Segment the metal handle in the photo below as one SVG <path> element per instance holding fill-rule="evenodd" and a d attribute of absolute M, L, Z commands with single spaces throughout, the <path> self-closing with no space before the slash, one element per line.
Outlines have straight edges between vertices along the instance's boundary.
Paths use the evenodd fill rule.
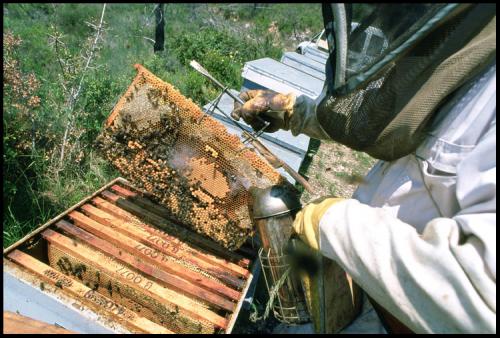
<path fill-rule="evenodd" d="M 300 184 L 311 194 L 314 194 L 314 190 L 310 184 L 297 172 L 287 164 L 275 155 L 257 139 L 250 138 L 252 144 L 259 152 L 273 167 L 277 168 L 281 167 L 289 174 Z M 243 134 L 245 136 L 249 135 L 249 133 L 245 131 Z"/>
<path fill-rule="evenodd" d="M 314 191 L 312 187 L 299 173 L 294 170 L 265 147 L 257 138 L 270 123 L 257 116 L 260 121 L 264 123 L 264 127 L 254 135 L 250 134 L 238 124 L 236 125 L 243 130 L 243 134 L 266 159 L 276 168 L 281 167 L 306 189 L 310 194 L 314 194 Z M 189 63 L 193 68 L 209 79 L 218 86 L 236 101 L 243 105 L 245 102 L 239 97 L 235 95 L 224 86 L 216 79 L 202 66 L 194 60 Z"/>
<path fill-rule="evenodd" d="M 202 66 L 197 61 L 193 60 L 189 63 L 193 68 L 206 77 L 219 87 L 227 94 L 231 97 L 236 101 L 242 105 L 245 103 L 239 96 L 235 95 L 225 86 L 216 79 Z M 271 124 L 267 121 L 256 115 L 256 119 L 265 126 L 260 130 L 256 131 L 257 136 L 264 132 L 266 128 Z"/>

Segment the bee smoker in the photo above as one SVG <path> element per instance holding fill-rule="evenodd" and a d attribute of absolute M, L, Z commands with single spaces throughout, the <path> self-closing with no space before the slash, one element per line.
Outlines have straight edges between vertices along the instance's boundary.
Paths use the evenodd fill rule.
<path fill-rule="evenodd" d="M 310 319 L 304 294 L 299 277 L 293 273 L 289 274 L 290 264 L 286 249 L 293 231 L 292 225 L 296 214 L 301 208 L 298 192 L 292 185 L 276 185 L 265 189 L 252 188 L 250 192 L 252 197 L 252 215 L 261 240 L 261 247 L 259 251 L 259 258 L 269 294 L 277 292 L 273 306 L 274 315 L 279 321 L 289 324 L 298 324 L 310 321 Z M 275 290 L 280 282 L 282 286 Z"/>

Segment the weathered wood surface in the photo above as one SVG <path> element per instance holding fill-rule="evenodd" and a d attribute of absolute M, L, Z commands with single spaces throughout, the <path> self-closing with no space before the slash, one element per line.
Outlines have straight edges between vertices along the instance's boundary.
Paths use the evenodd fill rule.
<path fill-rule="evenodd" d="M 110 259 L 94 250 L 90 250 L 84 246 L 69 238 L 51 230 L 48 229 L 42 233 L 43 237 L 62 251 L 82 261 L 111 276 L 125 285 L 134 289 L 140 294 L 144 294 L 165 304 L 170 304 L 172 307 L 181 309 L 194 318 L 206 321 L 224 329 L 227 327 L 227 320 L 214 312 L 198 304 L 191 299 L 181 294 L 160 285 L 157 282 L 138 272 L 125 268 L 114 259 Z"/>
<path fill-rule="evenodd" d="M 116 303 L 112 300 L 94 291 L 88 287 L 45 264 L 29 255 L 17 250 L 15 250 L 8 255 L 9 258 L 21 265 L 47 282 L 53 284 L 66 292 L 71 294 L 88 306 L 101 313 L 106 313 L 107 315 L 117 319 L 127 327 L 131 328 L 137 332 L 150 333 L 172 333 L 171 331 L 152 322 L 145 318 L 139 316 L 135 313 Z"/>
<path fill-rule="evenodd" d="M 169 243 L 160 239 L 155 235 L 150 234 L 133 225 L 123 222 L 119 223 L 108 214 L 102 212 L 98 213 L 99 209 L 86 207 L 86 210 L 91 217 L 89 217 L 80 212 L 74 211 L 68 215 L 76 225 L 119 246 L 124 242 L 133 243 L 135 247 L 141 244 L 154 249 L 166 255 L 197 266 L 201 270 L 206 271 L 211 274 L 232 286 L 240 288 L 243 281 L 222 271 L 214 270 L 212 266 L 203 261 L 185 253 L 179 250 L 179 246 L 174 243 Z"/>
<path fill-rule="evenodd" d="M 130 208 L 130 212 L 135 215 L 146 218 L 154 224 L 161 227 L 167 222 L 169 226 L 181 235 L 185 234 L 189 237 L 189 241 L 211 251 L 221 257 L 229 260 L 247 269 L 251 261 L 235 252 L 230 251 L 224 248 L 220 245 L 204 237 L 199 234 L 180 226 L 163 215 L 168 215 L 168 210 L 162 206 L 156 204 L 132 191 L 132 187 L 127 189 L 115 184 L 110 187 L 110 189 L 103 191 L 102 196 L 114 203 L 125 208 Z M 148 206 L 147 208 L 143 206 Z"/>
<path fill-rule="evenodd" d="M 102 226 L 97 222 L 81 214 L 75 214 L 75 223 L 87 231 L 97 236 L 126 250 L 136 252 L 137 255 L 146 261 L 158 266 L 166 271 L 176 275 L 210 291 L 215 292 L 230 299 L 237 300 L 242 296 L 239 292 L 227 286 L 205 276 L 198 272 L 188 269 L 184 266 L 178 263 L 173 259 L 169 259 L 170 256 L 166 255 L 152 247 L 146 245 L 115 231 Z"/>
<path fill-rule="evenodd" d="M 178 243 L 182 249 L 199 258 L 206 261 L 208 263 L 213 264 L 231 272 L 235 275 L 246 278 L 249 274 L 248 270 L 238 265 L 224 259 L 219 258 L 211 254 L 197 246 L 186 242 L 182 242 L 177 238 L 165 232 L 146 224 L 143 222 L 132 222 L 132 217 L 124 218 L 124 212 L 126 212 L 115 205 L 98 197 L 92 200 L 92 202 L 96 207 L 121 221 L 128 223 L 133 223 L 134 225 L 139 227 L 151 234 L 156 235 L 167 241 L 174 241 Z"/>
<path fill-rule="evenodd" d="M 64 328 L 60 327 L 50 324 L 28 317 L 8 311 L 3 311 L 3 333 L 6 334 L 77 334 L 77 332 L 71 331 Z"/>
<path fill-rule="evenodd" d="M 128 264 L 138 270 L 146 274 L 156 278 L 179 291 L 183 292 L 210 303 L 223 309 L 230 311 L 234 310 L 235 304 L 228 300 L 196 285 L 192 284 L 173 273 L 168 272 L 150 264 L 144 263 L 144 259 L 149 262 L 149 256 L 143 254 L 135 247 L 131 248 L 134 255 L 113 245 L 106 241 L 95 236 L 85 231 L 66 221 L 60 221 L 55 225 L 59 228 L 72 235 L 95 248 L 115 257 L 115 258 Z"/>
<path fill-rule="evenodd" d="M 255 252 L 242 249 L 234 252 L 168 218 L 168 209 L 151 201 L 148 196 L 119 177 L 29 235 L 31 242 L 27 244 L 25 239 L 4 250 L 4 257 L 16 250 L 16 246 L 23 244 L 37 248 L 41 245 L 32 246 L 41 237 L 49 242 L 49 257 L 54 273 L 73 281 L 92 291 L 92 299 L 85 299 L 64 289 L 60 296 L 74 297 L 77 302 L 82 298 L 82 305 L 91 309 L 101 316 L 133 332 L 151 332 L 131 324 L 122 324 L 126 319 L 117 317 L 117 313 L 105 313 L 97 305 L 108 304 L 124 308 L 130 305 L 126 300 L 135 306 L 128 308 L 131 313 L 155 325 L 164 332 L 195 332 L 201 327 L 200 332 L 213 333 L 215 328 L 231 330 L 246 289 L 252 276 L 249 268 Z M 74 279 L 57 263 L 60 257 L 69 258 L 74 267 L 87 265 L 88 273 Z M 137 286 L 116 270 L 120 268 L 126 273 L 141 277 L 147 284 Z M 44 285 L 51 290 L 58 290 L 57 281 L 47 281 Z M 28 257 L 35 260 L 39 253 L 29 250 Z M 35 279 L 40 274 L 26 270 Z M 171 317 L 172 311 L 179 314 L 179 318 Z M 169 323 L 176 323 L 180 319 L 182 323 L 171 327 Z M 157 317 L 165 310 L 166 317 Z M 112 282 L 113 292 L 108 290 Z M 47 276 L 39 278 L 46 282 Z M 99 270 L 103 272 L 99 281 Z M 112 303 L 106 303 L 106 296 Z M 15 263 L 7 259 L 8 264 Z M 111 265 L 108 259 L 114 259 Z M 143 303 L 134 303 L 136 299 Z"/>

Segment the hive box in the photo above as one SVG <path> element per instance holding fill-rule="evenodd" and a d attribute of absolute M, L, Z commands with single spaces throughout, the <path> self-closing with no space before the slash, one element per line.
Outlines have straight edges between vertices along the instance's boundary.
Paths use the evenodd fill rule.
<path fill-rule="evenodd" d="M 230 333 L 232 329 L 253 276 L 255 250 L 247 244 L 235 252 L 230 252 L 214 242 L 188 229 L 165 218 L 166 209 L 150 201 L 144 194 L 122 178 L 117 178 L 8 248 L 4 250 L 4 311 L 18 312 L 23 315 L 81 333 Z"/>

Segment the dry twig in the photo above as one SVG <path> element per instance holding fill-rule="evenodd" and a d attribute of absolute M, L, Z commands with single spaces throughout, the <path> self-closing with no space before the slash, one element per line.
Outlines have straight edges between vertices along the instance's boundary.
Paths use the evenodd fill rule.
<path fill-rule="evenodd" d="M 90 67 L 91 62 L 95 54 L 97 48 L 97 44 L 101 35 L 103 28 L 103 21 L 106 7 L 106 3 L 104 3 L 99 24 L 98 26 L 92 25 L 96 31 L 94 39 L 89 51 L 87 51 L 86 62 L 83 70 L 82 71 L 80 80 L 77 88 L 72 87 L 69 99 L 68 120 L 66 124 L 65 130 L 61 146 L 61 149 L 59 161 L 59 168 L 62 168 L 62 164 L 64 159 L 65 149 L 67 142 L 68 136 L 70 132 L 74 118 L 74 111 L 77 100 L 81 92 L 83 81 L 85 77 L 87 71 Z"/>

